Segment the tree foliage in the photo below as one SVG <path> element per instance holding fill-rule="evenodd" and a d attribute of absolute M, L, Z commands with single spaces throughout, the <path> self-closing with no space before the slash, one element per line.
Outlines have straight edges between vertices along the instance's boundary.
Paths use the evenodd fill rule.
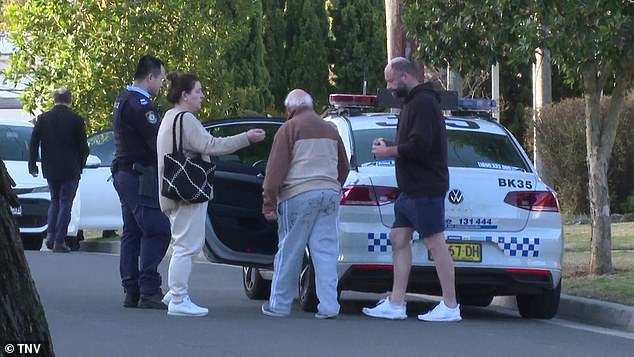
<path fill-rule="evenodd" d="M 331 31 L 334 43 L 331 52 L 332 72 L 336 74 L 334 80 L 336 92 L 353 93 L 361 93 L 363 89 L 363 81 L 367 79 L 367 94 L 375 94 L 377 88 L 385 86 L 383 72 L 386 62 L 385 0 L 333 0 L 329 9 L 329 14 L 332 19 Z"/>
<path fill-rule="evenodd" d="M 285 61 L 286 59 L 285 47 L 286 39 L 286 23 L 284 13 L 286 2 L 285 0 L 263 0 L 263 40 L 266 53 L 265 56 L 265 63 L 270 76 L 269 90 L 273 98 L 273 108 L 279 112 L 284 112 L 284 106 L 283 102 L 288 92 Z"/>
<path fill-rule="evenodd" d="M 328 61 L 327 41 L 328 37 L 328 20 L 326 15 L 324 1 L 316 0 L 293 0 L 287 2 L 286 15 L 287 32 L 286 49 L 286 61 L 288 89 L 300 88 L 305 90 L 312 95 L 317 109 L 326 104 L 329 92 Z"/>
<path fill-rule="evenodd" d="M 583 91 L 585 99 L 586 143 L 589 174 L 589 192 L 593 225 L 593 239 L 591 272 L 601 274 L 611 272 L 610 231 L 607 171 L 623 101 L 634 76 L 634 7 L 629 0 L 611 0 L 583 1 L 570 0 L 548 1 L 516 0 L 484 0 L 479 2 L 434 0 L 424 2 L 405 0 L 404 20 L 406 29 L 419 45 L 418 55 L 425 63 L 444 66 L 448 64 L 462 72 L 486 67 L 496 62 L 505 65 L 533 60 L 535 48 L 549 48 L 554 64 L 567 76 L 570 83 Z M 600 98 L 604 91 L 612 93 L 610 107 L 604 120 L 600 114 Z"/>
<path fill-rule="evenodd" d="M 31 0 L 20 5 L 12 1 L 6 8 L 5 13 L 14 47 L 14 53 L 6 73 L 9 80 L 30 79 L 30 84 L 23 95 L 26 110 L 45 109 L 52 104 L 51 92 L 55 87 L 66 86 L 74 93 L 74 108 L 89 121 L 88 128 L 93 131 L 110 126 L 112 104 L 118 92 L 131 81 L 138 58 L 144 54 L 153 54 L 165 61 L 168 69 L 197 73 L 206 91 L 207 101 L 203 106 L 202 117 L 232 114 L 246 105 L 234 99 L 244 90 L 234 84 L 233 72 L 229 70 L 225 57 L 236 41 L 249 34 L 249 20 L 253 7 L 250 1 L 236 1 L 232 7 L 233 15 L 229 17 L 217 1 L 195 0 L 184 2 L 179 0 L 109 1 L 78 0 L 52 2 Z"/>

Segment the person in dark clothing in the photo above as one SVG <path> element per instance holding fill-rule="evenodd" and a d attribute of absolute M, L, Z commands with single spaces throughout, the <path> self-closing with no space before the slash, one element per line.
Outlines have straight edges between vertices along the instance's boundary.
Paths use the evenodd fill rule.
<path fill-rule="evenodd" d="M 381 138 L 375 139 L 371 152 L 378 157 L 394 157 L 396 162 L 396 180 L 401 193 L 394 205 L 395 220 L 389 234 L 393 250 L 393 286 L 390 296 L 383 299 L 373 308 L 364 308 L 362 312 L 368 316 L 391 319 L 406 319 L 405 297 L 412 261 L 411 239 L 413 231 L 417 231 L 433 257 L 442 291 L 443 300 L 432 310 L 417 317 L 421 321 L 461 321 L 460 308 L 456 301 L 454 264 L 445 241 L 445 213 L 444 202 L 449 182 L 447 159 L 447 142 L 444 118 L 439 105 L 439 97 L 429 83 L 419 83 L 419 70 L 415 64 L 404 58 L 399 57 L 391 60 L 385 68 L 385 77 L 388 89 L 392 91 L 399 97 L 404 98 L 404 103 L 400 114 L 395 143 L 389 143 Z"/>
<path fill-rule="evenodd" d="M 48 237 L 46 243 L 47 247 L 55 252 L 70 252 L 70 248 L 66 245 L 65 240 L 70 219 L 73 200 L 76 194 L 81 173 L 85 165 L 89 151 L 86 136 L 84 119 L 70 109 L 71 103 L 71 92 L 64 87 L 54 92 L 54 107 L 49 111 L 38 116 L 32 134 L 29 147 L 29 171 L 32 176 L 37 177 L 39 172 L 36 162 L 41 144 L 42 167 L 43 175 L 47 180 L 51 196 L 51 201 L 48 212 Z"/>
<path fill-rule="evenodd" d="M 165 75 L 164 65 L 158 58 L 147 55 L 139 60 L 134 78 L 134 82 L 119 94 L 114 103 L 113 118 L 115 149 L 115 158 L 112 167 L 115 188 L 120 198 L 123 222 L 120 257 L 120 274 L 125 294 L 124 307 L 135 308 L 168 309 L 162 301 L 161 277 L 157 269 L 167 250 L 171 237 L 169 220 L 161 211 L 159 207 L 156 139 L 160 123 L 158 109 L 149 97 L 160 91 Z"/>

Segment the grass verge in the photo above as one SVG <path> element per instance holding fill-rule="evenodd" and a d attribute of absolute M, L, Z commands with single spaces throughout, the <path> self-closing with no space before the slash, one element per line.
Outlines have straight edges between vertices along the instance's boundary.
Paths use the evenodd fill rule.
<path fill-rule="evenodd" d="M 613 302 L 634 306 L 634 222 L 612 223 L 612 262 L 614 270 L 614 274 L 599 276 L 589 275 L 591 238 L 591 225 L 568 225 L 564 226 L 565 234 L 564 251 L 563 292 L 567 294 Z"/>

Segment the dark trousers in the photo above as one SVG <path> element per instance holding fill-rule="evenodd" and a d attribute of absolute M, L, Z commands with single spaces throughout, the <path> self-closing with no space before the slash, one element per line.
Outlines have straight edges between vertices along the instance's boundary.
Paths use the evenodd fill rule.
<path fill-rule="evenodd" d="M 118 171 L 114 176 L 114 184 L 120 198 L 122 211 L 123 225 L 123 232 L 121 241 L 120 262 L 120 273 L 125 293 L 140 293 L 146 295 L 152 295 L 161 293 L 161 277 L 157 270 L 159 265 L 164 257 L 170 242 L 171 237 L 169 220 L 160 210 L 158 202 L 158 187 L 155 193 L 155 197 L 148 198 L 139 195 L 139 176 L 123 171 Z"/>
<path fill-rule="evenodd" d="M 68 228 L 71 216 L 71 211 L 73 202 L 79 183 L 79 179 L 59 180 L 47 179 L 49 189 L 51 197 L 51 201 L 48 212 L 48 232 L 50 239 L 59 244 L 64 243 Z"/>

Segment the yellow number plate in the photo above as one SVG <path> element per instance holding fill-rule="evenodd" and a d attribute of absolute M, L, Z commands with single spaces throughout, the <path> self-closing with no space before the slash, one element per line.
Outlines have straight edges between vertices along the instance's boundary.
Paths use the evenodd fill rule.
<path fill-rule="evenodd" d="M 481 243 L 447 243 L 449 251 L 454 261 L 475 262 L 482 262 L 481 249 Z M 433 262 L 433 258 L 430 252 L 428 252 L 428 259 Z"/>

